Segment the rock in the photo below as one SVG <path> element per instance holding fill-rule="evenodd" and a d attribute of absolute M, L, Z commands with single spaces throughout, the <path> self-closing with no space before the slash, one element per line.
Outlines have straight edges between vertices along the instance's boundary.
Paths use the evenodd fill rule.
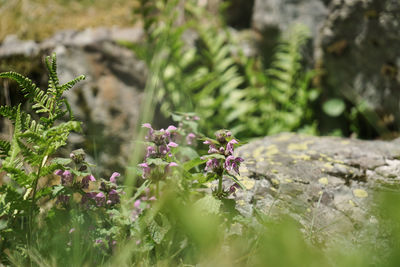
<path fill-rule="evenodd" d="M 251 142 L 239 148 L 237 154 L 245 159 L 240 168 L 240 180 L 247 190 L 238 190 L 236 194 L 237 206 L 240 212 L 248 216 L 253 215 L 253 209 L 257 208 L 271 216 L 289 215 L 300 223 L 305 233 L 311 236 L 316 232 L 320 242 L 327 242 L 336 236 L 343 235 L 350 237 L 355 237 L 357 231 L 367 222 L 374 221 L 369 211 L 375 192 L 379 189 L 399 187 L 400 183 L 400 145 L 399 140 L 391 142 L 377 141 L 365 141 L 333 137 L 316 137 L 297 134 L 285 133 Z M 225 186 L 229 186 L 232 182 L 225 181 Z"/>
<path fill-rule="evenodd" d="M 342 95 L 355 105 L 364 101 L 372 108 L 387 125 L 395 125 L 398 130 L 400 126 L 400 114 L 399 110 L 400 94 L 400 54 L 399 50 L 400 44 L 400 2 L 396 0 L 375 0 L 371 1 L 358 0 L 346 1 L 333 1 L 328 15 L 318 37 L 316 59 L 322 67 L 326 73 L 322 84 L 327 94 L 337 94 Z"/>
<path fill-rule="evenodd" d="M 285 31 L 294 23 L 302 23 L 310 28 L 312 35 L 312 46 L 311 51 L 305 50 L 305 57 L 308 65 L 314 65 L 324 73 L 317 85 L 323 88 L 323 98 L 340 97 L 344 99 L 354 106 L 362 104 L 372 111 L 373 115 L 365 115 L 369 117 L 377 117 L 376 121 L 372 123 L 376 131 L 382 135 L 389 128 L 396 130 L 400 129 L 400 114 L 399 110 L 400 92 L 400 26 L 400 2 L 396 0 L 255 0 L 253 11 L 252 25 L 254 29 L 263 33 L 265 51 L 269 51 L 274 45 L 275 36 L 280 32 Z M 329 126 L 335 124 L 326 117 L 320 128 L 327 132 L 334 130 L 338 126 Z M 348 131 L 347 126 L 342 125 L 343 130 Z M 271 56 L 267 52 L 263 52 L 267 57 Z M 340 125 L 340 121 L 334 123 Z"/>
<path fill-rule="evenodd" d="M 329 12 L 327 6 L 330 0 L 255 0 L 253 11 L 252 24 L 255 29 L 263 32 L 268 30 L 270 28 L 275 28 L 285 32 L 293 23 L 300 23 L 309 27 L 315 37 Z"/>
<path fill-rule="evenodd" d="M 14 38 L 8 38 L 0 47 L 0 62 L 11 61 L 14 57 L 19 64 L 22 57 L 36 68 L 41 69 L 34 74 L 42 77 L 32 77 L 32 70 L 24 69 L 23 74 L 29 77 L 43 89 L 47 84 L 47 74 L 44 68 L 43 57 L 49 55 L 53 52 L 57 53 L 58 72 L 61 83 L 66 82 L 82 74 L 86 75 L 86 80 L 77 84 L 74 88 L 66 92 L 66 96 L 77 119 L 83 122 L 84 132 L 84 137 L 75 134 L 70 137 L 71 145 L 64 149 L 64 154 L 68 156 L 71 150 L 79 148 L 84 148 L 97 164 L 96 171 L 105 177 L 114 171 L 123 171 L 130 155 L 130 145 L 139 114 L 139 110 L 147 74 L 147 69 L 145 63 L 137 58 L 132 51 L 117 44 L 117 41 L 122 40 L 136 42 L 141 38 L 142 30 L 137 28 L 129 29 L 107 29 L 99 28 L 82 31 L 65 31 L 57 33 L 51 38 L 40 43 L 21 41 Z M 19 65 L 12 67 L 6 64 L 2 69 L 10 67 L 12 70 L 21 72 Z"/>

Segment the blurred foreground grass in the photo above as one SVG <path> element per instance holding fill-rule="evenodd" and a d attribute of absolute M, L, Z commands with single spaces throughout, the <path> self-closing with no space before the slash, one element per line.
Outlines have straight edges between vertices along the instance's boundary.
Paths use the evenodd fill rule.
<path fill-rule="evenodd" d="M 22 0 L 0 0 L 0 42 L 8 35 L 15 34 L 22 39 L 28 39 L 41 40 L 49 37 L 57 31 L 65 29 L 75 29 L 79 30 L 85 28 L 103 26 L 107 27 L 114 26 L 127 27 L 133 25 L 133 14 L 132 10 L 135 6 L 136 1 L 124 0 Z"/>

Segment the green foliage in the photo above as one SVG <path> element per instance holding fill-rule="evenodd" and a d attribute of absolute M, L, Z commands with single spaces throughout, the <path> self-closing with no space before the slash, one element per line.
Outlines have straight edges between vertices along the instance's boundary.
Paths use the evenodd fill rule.
<path fill-rule="evenodd" d="M 305 129 L 312 133 L 316 131 L 310 104 L 318 95 L 318 91 L 309 89 L 311 80 L 316 73 L 312 71 L 306 72 L 302 66 L 301 48 L 306 44 L 309 35 L 306 28 L 298 25 L 290 30 L 282 39 L 276 50 L 273 62 L 268 68 L 264 67 L 259 57 L 247 58 L 242 52 L 238 40 L 233 37 L 227 29 L 219 27 L 222 23 L 218 17 L 213 17 L 193 1 L 185 1 L 179 5 L 174 1 L 143 1 L 141 11 L 147 35 L 146 41 L 141 45 L 130 46 L 149 63 L 151 73 L 159 73 L 155 95 L 162 112 L 168 117 L 172 111 L 195 112 L 204 118 L 203 127 L 211 132 L 219 128 L 229 128 L 240 137 L 248 138 L 286 131 Z M 157 72 L 153 71 L 151 63 L 156 58 L 163 61 Z M 165 41 L 163 49 L 158 50 L 154 49 L 160 39 Z M 161 59 L 156 53 L 162 54 Z"/>
<path fill-rule="evenodd" d="M 67 101 L 61 97 L 63 92 L 69 89 L 80 80 L 84 79 L 84 75 L 60 86 L 56 71 L 56 59 L 55 55 L 46 58 L 46 64 L 49 74 L 49 82 L 47 90 L 40 89 L 29 79 L 15 72 L 0 73 L 0 78 L 8 78 L 17 82 L 25 96 L 32 104 L 32 108 L 41 119 L 35 120 L 27 113 L 21 109 L 21 105 L 14 107 L 4 106 L 0 107 L 0 115 L 12 121 L 14 127 L 14 131 L 11 141 L 1 140 L 0 145 L 2 161 L 1 171 L 5 171 L 11 180 L 0 187 L 3 202 L 1 213 L 3 226 L 1 230 L 1 245 L 13 241 L 15 246 L 26 241 L 30 243 L 30 234 L 26 236 L 13 235 L 14 231 L 18 233 L 23 232 L 29 229 L 28 234 L 33 230 L 33 221 L 38 209 L 36 202 L 47 194 L 37 186 L 39 179 L 51 173 L 62 165 L 58 163 L 50 161 L 50 157 L 62 146 L 66 144 L 68 136 L 71 131 L 80 131 L 80 123 L 74 120 Z M 56 121 L 63 118 L 68 113 L 70 121 L 58 123 Z"/>

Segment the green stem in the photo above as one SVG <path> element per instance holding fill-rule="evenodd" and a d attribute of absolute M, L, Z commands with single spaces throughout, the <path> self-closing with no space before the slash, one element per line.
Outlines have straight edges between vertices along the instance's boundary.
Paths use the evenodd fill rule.
<path fill-rule="evenodd" d="M 218 188 L 218 196 L 220 196 L 222 192 L 222 175 L 219 175 Z"/>
<path fill-rule="evenodd" d="M 156 182 L 156 198 L 159 199 L 159 182 Z"/>
<path fill-rule="evenodd" d="M 38 182 L 40 177 L 41 169 L 47 159 L 47 156 L 45 156 L 42 161 L 42 164 L 39 166 L 37 174 L 32 186 L 33 190 L 32 198 L 29 215 L 29 225 L 28 242 L 28 246 L 30 246 L 31 245 L 33 228 L 33 213 L 35 205 L 36 199 L 37 188 Z"/>

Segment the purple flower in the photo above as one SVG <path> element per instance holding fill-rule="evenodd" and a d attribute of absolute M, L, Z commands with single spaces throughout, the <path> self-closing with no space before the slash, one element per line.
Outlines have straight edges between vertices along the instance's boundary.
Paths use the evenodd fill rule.
<path fill-rule="evenodd" d="M 97 244 L 99 244 L 103 243 L 103 240 L 102 239 L 99 239 L 95 240 L 96 245 Z"/>
<path fill-rule="evenodd" d="M 227 157 L 224 164 L 224 168 L 228 171 L 235 171 L 238 175 L 239 173 L 239 169 L 240 163 L 244 161 L 243 159 L 239 157 L 235 157 L 231 155 Z"/>
<path fill-rule="evenodd" d="M 118 193 L 115 189 L 113 189 L 108 193 L 108 197 L 109 201 L 112 201 L 108 204 L 116 204 L 120 202 L 120 197 Z"/>
<path fill-rule="evenodd" d="M 63 174 L 63 170 L 59 170 L 61 169 L 57 170 L 53 173 L 56 175 L 61 176 Z"/>
<path fill-rule="evenodd" d="M 167 128 L 166 132 L 167 131 L 168 132 L 172 131 L 176 131 L 177 129 L 175 126 L 171 125 Z"/>
<path fill-rule="evenodd" d="M 189 133 L 186 138 L 186 142 L 188 145 L 192 145 L 196 138 L 196 135 L 193 133 Z"/>
<path fill-rule="evenodd" d="M 141 200 L 139 200 L 139 199 L 134 202 L 134 206 L 137 210 L 138 209 L 140 208 Z"/>
<path fill-rule="evenodd" d="M 178 144 L 177 144 L 173 142 L 169 142 L 167 146 L 170 147 L 178 147 Z"/>
<path fill-rule="evenodd" d="M 75 228 L 72 228 L 69 230 L 69 234 L 72 234 L 75 230 Z"/>
<path fill-rule="evenodd" d="M 175 162 L 171 162 L 167 165 L 170 167 L 174 167 L 179 165 Z"/>
<path fill-rule="evenodd" d="M 197 121 L 201 119 L 199 118 L 201 117 L 195 116 L 194 115 L 193 120 Z"/>
<path fill-rule="evenodd" d="M 218 153 L 219 152 L 214 144 L 210 144 L 209 147 L 208 153 L 211 154 Z"/>
<path fill-rule="evenodd" d="M 238 141 L 235 139 L 233 139 L 227 143 L 226 150 L 231 154 L 233 154 L 234 150 L 234 144 L 238 144 Z"/>
<path fill-rule="evenodd" d="M 212 144 L 213 143 L 209 140 L 205 140 L 203 143 L 203 144 L 208 145 Z"/>
<path fill-rule="evenodd" d="M 240 189 L 240 186 L 236 183 L 235 183 L 231 186 L 230 187 L 229 191 L 232 195 L 233 192 L 234 194 L 239 187 Z"/>
<path fill-rule="evenodd" d="M 219 160 L 215 158 L 211 159 L 209 159 L 206 163 L 206 165 L 205 170 L 208 171 L 215 171 L 213 170 L 218 169 L 220 164 L 219 165 Z"/>
<path fill-rule="evenodd" d="M 71 172 L 67 170 L 66 170 L 62 173 L 61 177 L 61 181 L 63 185 L 71 185 L 73 181 L 73 176 Z"/>
<path fill-rule="evenodd" d="M 151 171 L 151 167 L 146 163 L 142 163 L 138 165 L 141 167 L 142 167 L 143 171 L 143 175 L 141 176 L 145 179 L 148 178 L 149 174 L 150 176 Z"/>
<path fill-rule="evenodd" d="M 97 206 L 103 206 L 105 202 L 105 197 L 104 193 L 100 192 L 96 194 L 95 199 Z"/>
<path fill-rule="evenodd" d="M 162 155 L 166 155 L 170 150 L 169 146 L 164 145 L 160 145 L 162 146 L 159 146 L 159 150 Z"/>
<path fill-rule="evenodd" d="M 153 135 L 154 131 L 151 125 L 152 124 L 146 123 L 142 124 L 142 127 L 150 129 L 149 130 L 148 135 L 146 135 L 145 139 L 148 140 L 153 140 L 154 136 Z"/>
<path fill-rule="evenodd" d="M 96 181 L 96 180 L 93 175 L 92 176 L 91 174 L 86 176 L 82 179 L 81 184 L 83 189 L 87 189 L 89 186 L 89 181 L 93 181 L 92 182 Z"/>
<path fill-rule="evenodd" d="M 116 184 L 116 178 L 119 177 L 120 177 L 120 173 L 116 172 L 114 172 L 111 176 L 109 180 L 111 180 L 109 181 Z"/>
<path fill-rule="evenodd" d="M 156 151 L 154 147 L 152 146 L 148 146 L 147 149 L 146 158 L 148 158 L 157 153 L 156 152 Z"/>
<path fill-rule="evenodd" d="M 165 170 L 164 170 L 166 175 L 167 174 L 170 172 L 170 168 L 173 167 L 177 166 L 179 165 L 175 162 L 171 162 L 166 166 L 165 165 Z"/>

